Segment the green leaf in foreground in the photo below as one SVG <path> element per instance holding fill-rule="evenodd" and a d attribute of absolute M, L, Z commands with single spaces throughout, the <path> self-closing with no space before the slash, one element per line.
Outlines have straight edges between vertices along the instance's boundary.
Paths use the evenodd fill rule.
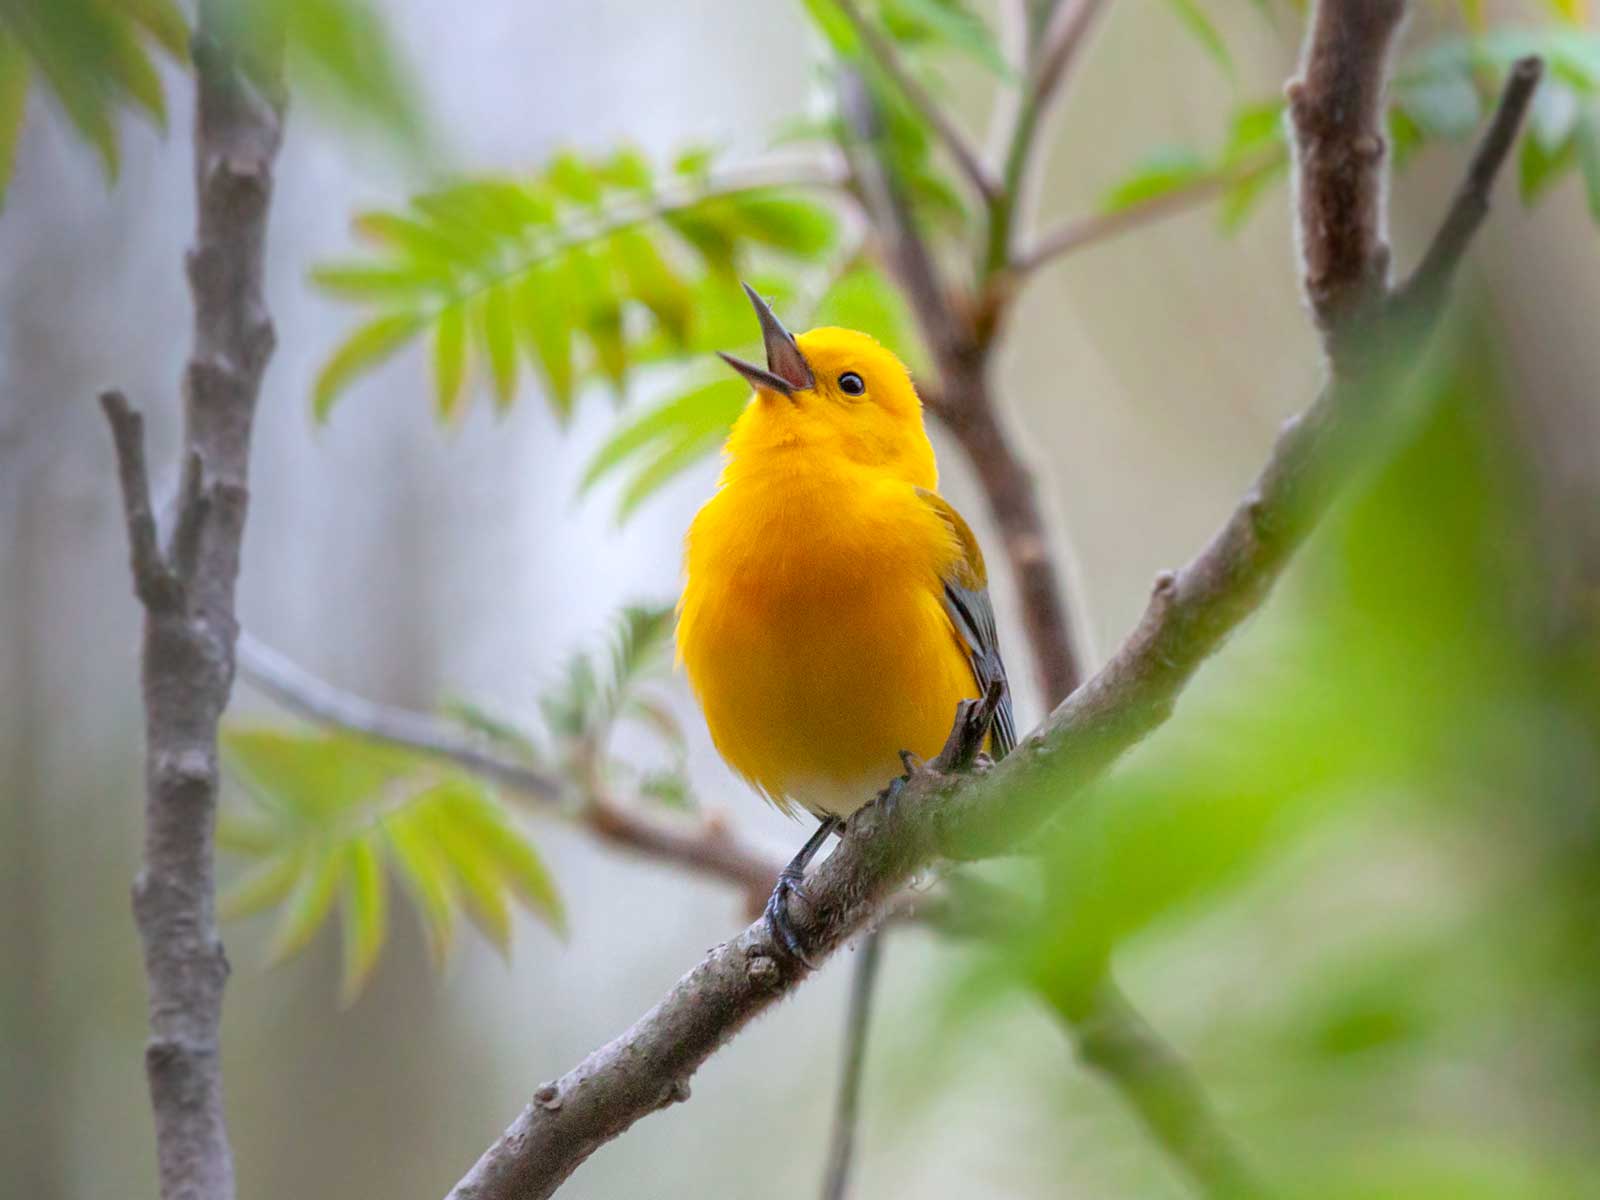
<path fill-rule="evenodd" d="M 554 881 L 531 842 L 485 786 L 417 754 L 348 735 L 234 727 L 225 732 L 224 749 L 230 774 L 242 784 L 247 801 L 243 812 L 227 811 L 227 825 L 248 835 L 229 835 L 223 847 L 248 862 L 240 877 L 225 890 L 219 907 L 229 920 L 277 909 L 269 957 L 275 963 L 305 948 L 339 907 L 343 939 L 342 1003 L 352 1003 L 370 979 L 389 933 L 389 878 L 398 878 L 419 916 L 434 960 L 445 962 L 464 912 L 504 954 L 510 950 L 512 897 L 559 933 L 565 918 Z"/>

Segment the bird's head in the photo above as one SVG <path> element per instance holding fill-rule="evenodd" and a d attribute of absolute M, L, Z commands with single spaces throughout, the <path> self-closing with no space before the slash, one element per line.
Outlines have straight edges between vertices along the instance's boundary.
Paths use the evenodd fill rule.
<path fill-rule="evenodd" d="M 765 369 L 725 353 L 720 356 L 754 386 L 755 400 L 745 411 L 730 443 L 730 452 L 785 447 L 822 455 L 839 453 L 855 463 L 886 469 L 920 487 L 935 487 L 937 473 L 932 450 L 924 428 L 921 403 L 905 365 L 889 350 L 865 333 L 837 327 L 821 327 L 796 336 L 788 332 L 762 298 L 746 283 L 745 289 L 760 321 L 767 359 Z"/>

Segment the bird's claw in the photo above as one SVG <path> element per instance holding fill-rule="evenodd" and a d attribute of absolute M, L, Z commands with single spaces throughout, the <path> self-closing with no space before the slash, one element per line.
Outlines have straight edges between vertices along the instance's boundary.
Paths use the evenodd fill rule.
<path fill-rule="evenodd" d="M 803 901 L 807 900 L 801 875 L 785 870 L 779 876 L 764 909 L 764 917 L 773 941 L 794 960 L 813 970 L 817 967 L 808 954 L 804 939 L 792 920 L 789 910 L 789 898 L 796 895 Z"/>

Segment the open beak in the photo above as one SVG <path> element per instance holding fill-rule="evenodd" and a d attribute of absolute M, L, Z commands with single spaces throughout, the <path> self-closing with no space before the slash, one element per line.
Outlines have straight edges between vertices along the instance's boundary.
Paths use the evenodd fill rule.
<path fill-rule="evenodd" d="M 749 381 L 755 389 L 789 397 L 796 391 L 808 389 L 814 385 L 814 376 L 795 340 L 756 291 L 746 282 L 743 287 L 753 306 L 761 325 L 768 367 L 764 369 L 728 354 L 718 351 L 720 357 Z"/>

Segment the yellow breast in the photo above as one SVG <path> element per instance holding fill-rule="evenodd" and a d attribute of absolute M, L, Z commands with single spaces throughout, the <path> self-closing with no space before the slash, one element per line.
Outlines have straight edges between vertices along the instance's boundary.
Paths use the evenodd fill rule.
<path fill-rule="evenodd" d="M 940 578 L 958 552 L 948 528 L 907 483 L 839 462 L 729 477 L 691 525 L 686 547 L 686 579 L 677 628 L 678 650 L 719 751 L 731 766 L 785 811 L 798 804 L 817 814 L 849 815 L 901 771 L 899 750 L 931 758 L 942 746 L 958 702 L 977 693 L 967 658 L 942 604 Z"/>

